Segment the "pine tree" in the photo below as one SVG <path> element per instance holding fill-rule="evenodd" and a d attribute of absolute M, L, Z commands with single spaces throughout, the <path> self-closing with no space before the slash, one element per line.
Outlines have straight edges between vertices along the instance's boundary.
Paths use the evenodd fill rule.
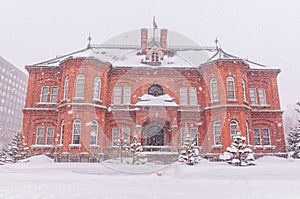
<path fill-rule="evenodd" d="M 22 140 L 21 133 L 19 132 L 16 134 L 15 134 L 12 140 L 8 145 L 6 149 L 2 150 L 2 151 L 0 154 L 0 164 L 14 163 L 18 160 L 27 157 L 27 148 L 20 145 L 23 144 L 21 141 Z"/>
<path fill-rule="evenodd" d="M 144 163 L 143 158 L 144 158 L 141 153 L 143 150 L 142 145 L 141 147 L 141 143 L 138 142 L 137 136 L 134 136 L 133 139 L 132 143 L 130 145 L 130 151 L 132 154 L 133 159 L 132 163 L 135 164 L 140 164 Z"/>
<path fill-rule="evenodd" d="M 226 162 L 228 163 L 237 166 L 245 166 L 254 165 L 254 157 L 252 153 L 252 151 L 245 143 L 246 137 L 243 136 L 242 137 L 240 132 L 237 132 L 233 137 L 233 141 L 231 145 L 232 146 L 227 147 L 226 152 L 220 156 L 220 159 L 228 161 Z"/>
<path fill-rule="evenodd" d="M 290 156 L 294 158 L 300 158 L 300 120 L 298 120 L 298 127 L 296 127 L 289 132 L 287 140 L 288 148 L 288 149 L 291 153 L 291 155 Z M 296 109 L 297 112 L 300 113 L 300 108 Z M 298 101 L 297 106 L 300 106 L 300 102 L 299 103 Z"/>
<path fill-rule="evenodd" d="M 187 135 L 184 142 L 183 146 L 181 148 L 180 153 L 178 159 L 179 162 L 181 162 L 185 163 L 189 165 L 193 165 L 198 163 L 200 159 L 199 156 L 199 150 L 197 146 L 195 144 L 194 139 L 193 139 L 188 135 Z"/>

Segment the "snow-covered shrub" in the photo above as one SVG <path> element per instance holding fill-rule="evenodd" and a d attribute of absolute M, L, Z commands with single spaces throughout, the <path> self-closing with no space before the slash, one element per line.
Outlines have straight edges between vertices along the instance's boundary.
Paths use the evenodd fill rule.
<path fill-rule="evenodd" d="M 194 139 L 192 139 L 188 134 L 185 139 L 184 143 L 180 150 L 180 155 L 179 153 L 178 161 L 181 162 L 185 163 L 189 165 L 193 165 L 198 163 L 200 160 L 199 153 L 199 149 L 195 144 Z"/>
<path fill-rule="evenodd" d="M 254 154 L 253 156 L 252 151 L 245 143 L 246 137 L 243 136 L 242 137 L 240 132 L 237 132 L 236 135 L 233 136 L 233 141 L 231 145 L 232 146 L 227 147 L 226 152 L 223 153 L 225 154 L 220 155 L 220 159 L 227 161 L 230 164 L 237 166 L 245 166 L 254 165 Z"/>
<path fill-rule="evenodd" d="M 130 145 L 130 151 L 132 154 L 133 159 L 132 163 L 135 164 L 141 164 L 145 163 L 145 159 L 141 152 L 143 151 L 143 149 L 141 145 L 142 144 L 138 142 L 137 136 L 134 136 L 133 139 L 132 143 Z"/>

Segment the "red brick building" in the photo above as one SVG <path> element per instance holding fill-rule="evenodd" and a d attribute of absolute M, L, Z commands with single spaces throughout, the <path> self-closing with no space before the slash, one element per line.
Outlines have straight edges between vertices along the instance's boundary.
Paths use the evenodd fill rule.
<path fill-rule="evenodd" d="M 229 54 L 217 47 L 204 47 L 198 45 L 190 39 L 176 32 L 165 29 L 152 29 L 142 28 L 117 35 L 100 45 L 90 45 L 85 49 L 30 66 L 26 66 L 29 76 L 26 102 L 24 112 L 23 132 L 33 154 L 40 153 L 55 153 L 64 161 L 64 154 L 71 161 L 81 155 L 87 158 L 79 161 L 86 161 L 92 157 L 98 157 L 102 154 L 111 154 L 122 143 L 131 143 L 132 137 L 136 135 L 146 151 L 171 151 L 176 152 L 187 134 L 191 135 L 197 143 L 203 154 L 217 154 L 223 152 L 231 143 L 231 138 L 238 128 L 247 138 L 247 142 L 252 146 L 255 153 L 280 153 L 285 152 L 285 143 L 282 122 L 282 114 L 278 91 L 277 76 L 281 70 L 264 66 Z"/>

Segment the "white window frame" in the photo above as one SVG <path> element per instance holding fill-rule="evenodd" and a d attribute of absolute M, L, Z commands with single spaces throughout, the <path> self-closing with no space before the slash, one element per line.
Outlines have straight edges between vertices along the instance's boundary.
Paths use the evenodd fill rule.
<path fill-rule="evenodd" d="M 44 143 L 44 137 L 45 127 L 39 126 L 38 128 L 37 126 L 36 137 L 36 145 L 43 145 Z"/>
<path fill-rule="evenodd" d="M 250 98 L 250 104 L 253 105 L 257 105 L 258 104 L 257 99 L 257 97 L 256 88 L 249 88 Z"/>
<path fill-rule="evenodd" d="M 250 140 L 249 127 L 249 122 L 247 121 L 245 122 L 246 132 L 246 137 L 248 145 L 250 145 Z"/>
<path fill-rule="evenodd" d="M 58 97 L 58 88 L 59 90 L 58 86 L 52 86 L 51 88 L 50 99 L 50 103 L 57 103 Z"/>
<path fill-rule="evenodd" d="M 188 100 L 187 91 L 187 87 L 181 87 L 180 90 L 180 104 L 183 105 L 187 105 L 188 103 L 187 98 Z"/>
<path fill-rule="evenodd" d="M 197 99 L 197 91 L 195 87 L 190 87 L 189 90 L 189 99 L 190 105 L 197 105 L 198 104 Z"/>
<path fill-rule="evenodd" d="M 243 78 L 242 81 L 242 89 L 243 101 L 245 101 L 246 103 L 247 99 L 246 96 L 247 98 L 246 94 L 246 91 L 245 82 Z"/>
<path fill-rule="evenodd" d="M 123 104 L 128 105 L 130 105 L 131 101 L 131 87 L 125 86 L 124 89 Z"/>
<path fill-rule="evenodd" d="M 43 86 L 41 90 L 40 102 L 43 103 L 47 103 L 48 101 L 49 87 L 50 86 Z"/>
<path fill-rule="evenodd" d="M 210 81 L 210 92 L 211 102 L 217 102 L 219 101 L 218 88 L 218 83 L 216 78 L 212 78 Z"/>
<path fill-rule="evenodd" d="M 61 144 L 62 145 L 64 141 L 65 126 L 65 122 L 66 121 L 62 120 L 61 125 L 60 140 L 59 144 Z"/>
<path fill-rule="evenodd" d="M 187 135 L 187 128 L 183 127 L 180 129 L 180 142 L 181 146 L 183 146 Z"/>
<path fill-rule="evenodd" d="M 267 104 L 266 101 L 266 96 L 265 89 L 261 88 L 259 88 L 258 91 L 258 96 L 260 105 L 266 105 Z"/>
<path fill-rule="evenodd" d="M 121 102 L 122 98 L 122 87 L 118 86 L 115 86 L 114 89 L 114 91 L 113 104 L 118 105 L 119 105 L 123 102 Z"/>
<path fill-rule="evenodd" d="M 124 127 L 123 126 L 122 131 L 123 145 L 125 145 L 129 146 L 130 144 L 130 127 Z"/>
<path fill-rule="evenodd" d="M 63 98 L 65 101 L 68 97 L 69 82 L 69 77 L 68 76 L 65 78 L 64 87 L 64 93 Z"/>
<path fill-rule="evenodd" d="M 226 80 L 227 84 L 227 99 L 230 100 L 236 100 L 235 89 L 235 82 L 233 77 L 229 76 L 229 78 L 228 76 Z"/>
<path fill-rule="evenodd" d="M 90 145 L 97 145 L 98 141 L 98 134 L 99 126 L 97 121 L 95 120 L 91 122 L 90 131 Z"/>
<path fill-rule="evenodd" d="M 253 128 L 254 145 L 256 146 L 261 145 L 261 139 L 260 128 Z"/>
<path fill-rule="evenodd" d="M 80 144 L 81 132 L 81 120 L 79 119 L 75 119 L 73 122 L 72 137 L 72 144 Z"/>
<path fill-rule="evenodd" d="M 237 131 L 238 126 L 238 122 L 235 120 L 231 120 L 230 123 L 230 135 L 232 141 L 233 139 L 233 135 L 234 137 Z"/>
<path fill-rule="evenodd" d="M 120 140 L 120 128 L 118 127 L 114 127 L 116 128 L 112 128 L 112 146 L 118 146 L 120 143 L 119 144 Z"/>
<path fill-rule="evenodd" d="M 85 79 L 84 75 L 81 74 L 77 76 L 76 81 L 75 96 L 77 98 L 84 98 L 84 83 Z"/>
<path fill-rule="evenodd" d="M 214 121 L 213 123 L 213 127 L 214 141 L 214 145 L 222 145 L 221 129 L 221 123 L 218 121 Z"/>
<path fill-rule="evenodd" d="M 100 77 L 95 77 L 94 82 L 93 95 L 93 99 L 96 100 L 100 100 L 100 95 L 101 85 L 101 81 Z"/>
<path fill-rule="evenodd" d="M 269 146 L 271 145 L 270 132 L 269 128 L 264 128 L 262 129 L 263 135 L 263 144 Z"/>
<path fill-rule="evenodd" d="M 54 127 L 47 127 L 46 138 L 46 145 L 53 145 L 54 141 L 53 143 L 54 139 L 54 129 L 55 131 Z"/>
<path fill-rule="evenodd" d="M 199 132 L 198 134 L 198 128 L 190 128 L 190 131 L 191 137 L 193 140 L 195 144 L 195 146 L 198 146 L 198 136 Z"/>

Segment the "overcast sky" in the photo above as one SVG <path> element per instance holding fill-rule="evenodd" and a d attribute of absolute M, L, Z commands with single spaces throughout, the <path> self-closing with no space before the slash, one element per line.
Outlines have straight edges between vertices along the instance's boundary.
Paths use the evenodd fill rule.
<path fill-rule="evenodd" d="M 251 60 L 270 66 L 280 67 L 282 71 L 278 77 L 282 108 L 286 109 L 287 105 L 300 101 L 300 66 L 298 62 L 300 41 L 300 1 L 294 0 L 285 1 L 235 0 L 209 0 L 205 1 L 199 0 L 152 0 L 148 1 L 140 0 L 111 0 L 107 1 L 89 0 L 0 0 L 0 55 L 7 60 L 18 67 L 24 69 L 24 66 L 32 64 L 86 47 L 89 32 L 93 39 L 92 43 L 100 43 L 120 33 L 143 27 L 152 27 L 152 17 L 156 15 L 157 26 L 170 29 L 188 36 L 200 45 L 213 45 L 216 37 L 220 40 L 221 45 L 224 50 L 238 56 L 247 57 Z"/>

